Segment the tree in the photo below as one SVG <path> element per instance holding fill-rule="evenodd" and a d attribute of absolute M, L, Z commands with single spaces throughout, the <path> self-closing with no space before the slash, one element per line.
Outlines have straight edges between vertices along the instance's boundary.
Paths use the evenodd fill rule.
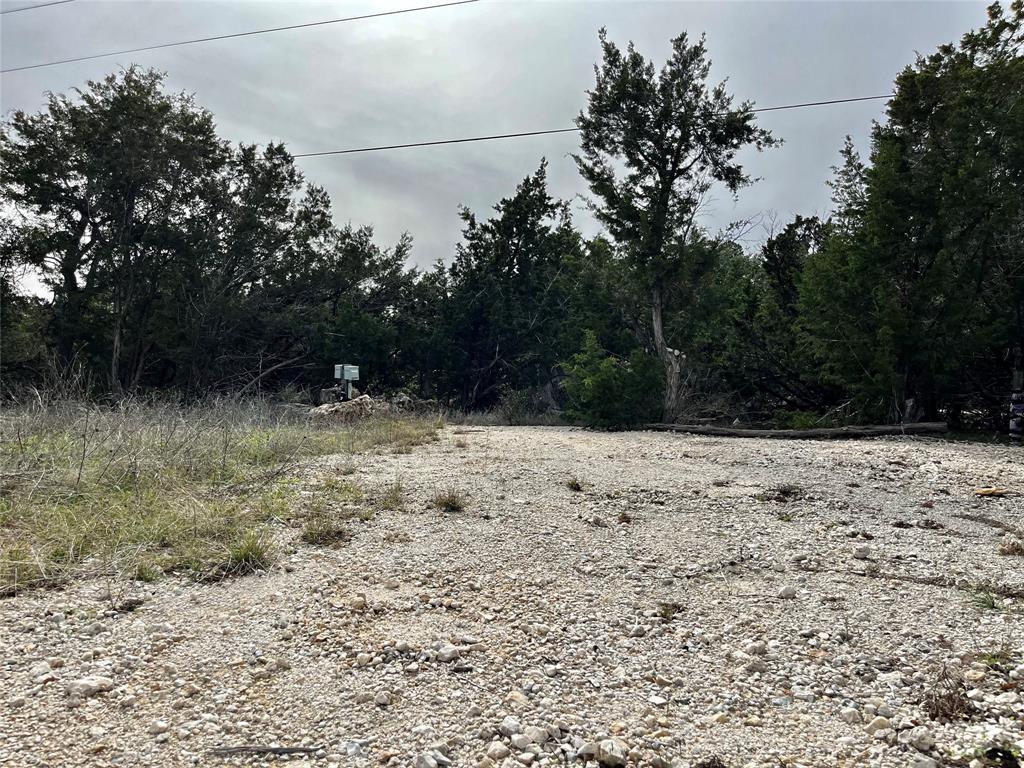
<path fill-rule="evenodd" d="M 579 170 L 597 199 L 594 210 L 628 260 L 633 278 L 649 298 L 650 339 L 665 368 L 664 417 L 673 420 L 680 411 L 684 360 L 683 352 L 669 345 L 665 330 L 665 310 L 674 288 L 682 282 L 692 283 L 699 276 L 691 245 L 700 234 L 697 220 L 703 200 L 717 182 L 733 194 L 752 181 L 736 158 L 739 151 L 749 145 L 761 150 L 776 143 L 768 131 L 756 127 L 750 102 L 735 106 L 723 83 L 708 85 L 710 66 L 703 37 L 691 45 L 685 32 L 672 40 L 672 55 L 659 72 L 630 43 L 624 53 L 600 31 L 603 60 L 595 69 L 596 81 L 586 108 L 576 120 L 581 132 L 581 153 L 574 156 Z"/>
<path fill-rule="evenodd" d="M 553 376 L 553 370 L 575 347 L 563 348 L 563 325 L 568 319 L 568 288 L 571 277 L 570 262 L 578 261 L 582 248 L 581 238 L 572 224 L 567 203 L 552 198 L 547 190 L 545 161 L 518 185 L 514 195 L 495 204 L 496 215 L 482 222 L 467 209 L 461 215 L 466 225 L 450 273 L 447 327 L 453 350 L 451 371 L 459 379 L 450 384 L 461 392 L 461 401 L 470 408 L 493 404 L 501 388 L 517 389 L 544 386 Z"/>
<path fill-rule="evenodd" d="M 141 378 L 150 346 L 152 312 L 161 296 L 162 279 L 173 266 L 188 222 L 208 215 L 206 189 L 228 158 L 227 145 L 216 137 L 212 115 L 196 106 L 190 96 L 163 94 L 161 73 L 132 68 L 78 90 L 78 98 L 50 94 L 46 111 L 33 115 L 16 111 L 0 137 L 0 198 L 13 209 L 20 222 L 14 245 L 19 260 L 38 269 L 54 296 L 56 349 L 66 363 L 81 345 L 91 346 L 92 353 L 104 356 L 111 390 L 116 394 L 135 387 Z"/>
<path fill-rule="evenodd" d="M 909 66 L 899 75 L 886 122 L 873 128 L 870 164 L 864 167 L 847 144 L 834 186 L 837 209 L 835 232 L 808 262 L 801 291 L 802 325 L 827 378 L 852 390 L 866 415 L 897 420 L 934 419 L 944 412 L 953 419 L 961 409 L 1001 408 L 1009 388 L 1014 348 L 1024 343 L 1024 250 L 1024 113 L 1018 108 L 1024 96 L 1024 5 L 1015 1 L 1009 13 L 994 3 L 986 25 Z"/>
<path fill-rule="evenodd" d="M 162 73 L 133 68 L 91 84 L 75 97 L 52 95 L 40 114 L 15 113 L 0 138 L 0 201 L 12 215 L 2 223 L 4 274 L 26 267 L 38 270 L 54 298 L 46 314 L 24 301 L 26 321 L 17 328 L 35 328 L 40 317 L 50 317 L 47 339 L 65 365 L 73 359 L 102 374 L 115 397 L 143 387 L 173 387 L 193 395 L 220 388 L 247 391 L 267 383 L 278 384 L 312 366 L 311 354 L 333 360 L 339 348 L 369 357 L 382 373 L 391 369 L 394 316 L 414 276 L 403 267 L 411 242 L 406 238 L 394 249 L 380 249 L 372 243 L 372 230 L 335 227 L 327 192 L 306 182 L 283 144 L 229 146 L 216 136 L 212 117 L 188 96 L 164 93 Z M 1 319 L 12 328 L 13 313 Z"/>

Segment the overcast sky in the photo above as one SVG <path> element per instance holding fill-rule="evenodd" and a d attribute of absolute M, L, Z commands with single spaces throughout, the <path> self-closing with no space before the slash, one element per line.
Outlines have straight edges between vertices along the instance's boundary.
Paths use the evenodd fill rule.
<path fill-rule="evenodd" d="M 763 106 L 887 93 L 900 67 L 985 21 L 985 3 L 506 2 L 483 0 L 474 4 L 133 54 L 2 75 L 2 111 L 40 109 L 46 91 L 62 92 L 133 62 L 167 71 L 169 89 L 189 91 L 215 115 L 221 136 L 237 142 L 283 141 L 296 153 L 571 126 L 584 101 L 599 53 L 597 31 L 603 24 L 615 42 L 635 41 L 642 53 L 661 64 L 674 34 L 706 32 L 715 79 L 728 77 L 733 94 Z M 569 155 L 578 141 L 573 133 L 563 135 L 297 160 L 307 179 L 328 188 L 338 223 L 373 224 L 382 244 L 393 243 L 404 230 L 415 236 L 413 259 L 418 265 L 449 258 L 460 234 L 459 204 L 484 213 L 547 156 L 552 192 L 567 199 L 585 192 Z M 165 42 L 410 7 L 437 1 L 215 2 L 77 0 L 70 3 L 0 16 L 0 56 L 3 68 Z M 758 120 L 786 142 L 784 147 L 746 156 L 748 168 L 763 180 L 741 192 L 738 203 L 722 195 L 709 207 L 707 224 L 711 229 L 772 209 L 782 221 L 794 214 L 826 213 L 829 195 L 825 183 L 846 133 L 865 149 L 871 121 L 884 115 L 884 101 L 767 113 Z M 588 234 L 597 231 L 578 200 L 576 219 Z M 5 11 L 46 0 L 4 0 Z"/>

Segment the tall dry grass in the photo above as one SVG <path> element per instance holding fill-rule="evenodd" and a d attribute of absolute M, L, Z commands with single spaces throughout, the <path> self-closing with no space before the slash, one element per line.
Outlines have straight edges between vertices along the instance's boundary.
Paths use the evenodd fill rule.
<path fill-rule="evenodd" d="M 382 446 L 403 449 L 433 436 L 439 423 L 429 419 L 378 419 L 337 427 L 311 423 L 303 408 L 253 400 L 222 399 L 185 407 L 171 403 L 131 401 L 109 406 L 55 399 L 36 398 L 6 408 L 0 418 L 0 594 L 12 594 L 29 587 L 61 583 L 75 576 L 118 573 L 149 580 L 169 571 L 187 572 L 206 579 L 263 568 L 274 558 L 269 525 L 290 519 L 294 508 L 294 470 L 305 461 L 327 454 L 357 454 Z"/>

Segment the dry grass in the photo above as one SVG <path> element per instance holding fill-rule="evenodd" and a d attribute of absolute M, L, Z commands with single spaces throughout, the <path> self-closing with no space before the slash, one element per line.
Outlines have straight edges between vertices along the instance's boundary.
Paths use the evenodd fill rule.
<path fill-rule="evenodd" d="M 317 546 L 330 546 L 351 540 L 351 533 L 346 525 L 339 519 L 325 512 L 318 512 L 307 516 L 302 526 L 301 539 L 305 543 Z"/>
<path fill-rule="evenodd" d="M 999 545 L 999 554 L 1005 556 L 1024 556 L 1024 541 L 1008 537 Z"/>
<path fill-rule="evenodd" d="M 436 434 L 437 423 L 421 419 L 375 420 L 339 427 L 309 423 L 303 410 L 255 401 L 239 403 L 227 400 L 194 407 L 132 403 L 111 407 L 69 402 L 8 408 L 0 421 L 0 595 L 11 595 L 27 587 L 59 584 L 76 575 L 122 574 L 150 581 L 169 571 L 186 572 L 203 579 L 243 573 L 266 567 L 274 558 L 269 528 L 298 516 L 292 469 L 305 461 L 324 454 L 355 454 L 384 446 L 421 444 Z M 355 484 L 333 477 L 318 490 L 326 504 L 350 503 L 362 496 Z"/>
<path fill-rule="evenodd" d="M 946 722 L 962 719 L 970 716 L 974 709 L 973 705 L 967 697 L 967 692 L 961 672 L 953 668 L 944 666 L 938 670 L 932 683 L 926 692 L 922 703 L 924 710 L 931 719 Z"/>
<path fill-rule="evenodd" d="M 773 501 L 779 503 L 786 503 L 802 499 L 805 495 L 805 491 L 801 486 L 791 483 L 785 483 L 755 495 L 755 499 L 762 501 Z"/>
<path fill-rule="evenodd" d="M 454 488 L 450 488 L 438 492 L 431 501 L 434 508 L 446 513 L 457 513 L 465 511 L 468 505 L 468 501 L 464 493 Z"/>
<path fill-rule="evenodd" d="M 403 511 L 405 507 L 405 498 L 403 484 L 397 480 L 385 488 L 381 494 L 376 498 L 375 503 L 376 508 L 381 511 Z"/>

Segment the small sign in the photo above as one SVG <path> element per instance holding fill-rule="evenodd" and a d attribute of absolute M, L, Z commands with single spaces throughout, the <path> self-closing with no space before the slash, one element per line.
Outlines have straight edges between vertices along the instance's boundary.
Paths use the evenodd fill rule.
<path fill-rule="evenodd" d="M 342 379 L 346 381 L 354 381 L 359 380 L 359 366 L 340 364 L 334 366 L 334 378 L 338 379 Z"/>

